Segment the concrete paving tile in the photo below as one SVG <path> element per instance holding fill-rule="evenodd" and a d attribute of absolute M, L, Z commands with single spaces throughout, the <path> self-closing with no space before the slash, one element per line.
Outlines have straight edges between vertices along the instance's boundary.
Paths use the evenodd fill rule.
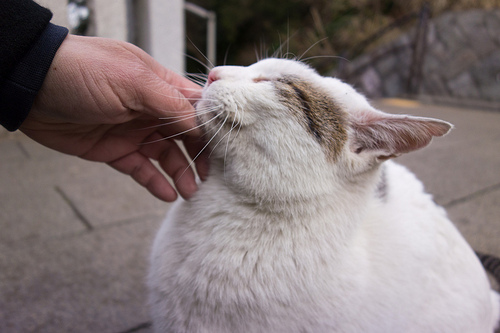
<path fill-rule="evenodd" d="M 424 149 L 407 155 L 397 159 L 397 161 L 409 167 L 423 182 L 427 191 L 434 195 L 435 200 L 440 204 L 445 205 L 450 202 L 466 196 L 470 194 L 500 183 L 500 175 L 498 171 L 500 168 L 500 154 L 492 154 L 493 151 L 500 151 L 500 142 L 492 142 L 486 146 L 464 145 L 460 148 L 452 146 L 430 147 Z"/>
<path fill-rule="evenodd" d="M 2 157 L 2 161 L 1 164 L 9 163 L 9 161 L 18 160 L 24 160 L 28 158 L 21 145 L 17 140 L 0 140 L 0 153 Z"/>
<path fill-rule="evenodd" d="M 0 139 L 1 139 L 7 136 L 9 132 L 3 127 L 0 127 Z"/>
<path fill-rule="evenodd" d="M 149 321 L 146 299 L 145 276 L 152 239 L 157 227 L 169 205 L 154 198 L 128 176 L 123 175 L 103 164 L 90 162 L 58 153 L 37 144 L 19 133 L 8 133 L 0 131 L 0 233 L 0 332 L 126 332 L 135 327 L 139 333 L 150 333 L 151 329 L 140 325 Z M 475 249 L 500 256 L 500 222 L 500 190 L 491 185 L 500 184 L 498 173 L 500 163 L 500 113 L 466 110 L 437 106 L 420 106 L 409 108 L 377 102 L 381 110 L 440 118 L 454 123 L 456 128 L 449 136 L 437 139 L 426 149 L 404 156 L 398 160 L 412 169 L 441 204 L 451 203 L 448 209 L 450 217 Z M 93 227 L 90 231 L 84 225 L 75 210 Z"/>
<path fill-rule="evenodd" d="M 418 102 L 410 104 L 409 107 L 402 107 L 403 104 L 396 104 L 389 98 L 386 103 L 382 100 L 374 102 L 374 105 L 381 110 L 391 113 L 402 114 L 407 114 L 419 116 L 438 118 L 449 122 L 453 124 L 455 128 L 447 136 L 443 138 L 436 139 L 433 145 L 441 141 L 462 141 L 477 140 L 484 137 L 498 137 L 500 134 L 500 113 L 480 110 L 464 109 L 453 107 L 434 105 L 430 105 L 422 104 Z"/>
<path fill-rule="evenodd" d="M 0 243 L 0 249 L 3 254 L 0 259 L 0 332 L 122 332 L 149 321 L 145 280 L 151 243 L 160 221 L 161 217 L 151 217 L 118 226 L 104 228 L 81 235 L 32 245 L 28 244 L 14 248 L 7 247 Z"/>
<path fill-rule="evenodd" d="M 96 227 L 149 214 L 164 214 L 170 205 L 155 198 L 141 186 L 137 184 L 128 176 L 120 173 L 103 164 L 87 162 L 75 167 L 75 171 L 69 176 L 64 174 L 61 178 L 60 188 L 90 222 Z"/>
<path fill-rule="evenodd" d="M 500 154 L 494 153 L 500 151 L 500 113 L 452 108 L 444 106 L 421 105 L 416 107 L 403 108 L 399 105 L 395 106 L 382 101 L 375 104 L 380 109 L 395 113 L 405 113 L 422 116 L 439 118 L 453 123 L 455 127 L 448 135 L 442 138 L 437 138 L 426 148 L 403 156 L 395 160 L 410 168 L 424 183 L 427 191 L 433 194 L 438 204 L 444 204 L 493 185 L 500 184 Z"/>
<path fill-rule="evenodd" d="M 493 254 L 500 258 L 500 189 L 483 195 L 479 195 L 471 200 L 451 206 L 447 210 L 450 217 L 464 236 L 474 249 L 486 253 Z"/>
<path fill-rule="evenodd" d="M 0 234 L 0 243 L 7 244 L 13 246 L 18 243 L 43 241 L 49 239 L 62 237 L 66 235 L 75 234 L 85 231 L 85 227 L 72 210 L 56 191 L 50 187 L 45 188 L 36 188 L 29 191 L 19 191 L 15 189 L 8 191 L 0 190 L 0 229 L 2 230 Z"/>
<path fill-rule="evenodd" d="M 51 152 L 49 156 L 37 158 L 29 155 L 21 156 L 21 153 L 17 154 L 18 158 L 4 159 L 0 163 L 0 183 L 3 190 L 8 191 L 15 189 L 21 190 L 30 191 L 34 188 L 43 188 L 53 186 L 62 180 L 61 175 L 70 175 L 75 172 L 74 168 L 78 169 L 78 165 L 84 161 L 74 157 L 55 152 Z"/>
<path fill-rule="evenodd" d="M 67 158 L 71 156 L 64 154 L 46 147 L 34 141 L 22 133 L 20 133 L 15 137 L 19 144 L 30 158 L 39 161 L 43 161 L 56 158 Z"/>
<path fill-rule="evenodd" d="M 54 172 L 66 170 L 67 164 L 61 163 L 60 159 L 51 159 L 41 163 L 31 158 L 18 141 L 9 139 L 0 141 L 0 154 L 2 158 L 0 165 L 0 227 L 2 231 L 0 235 L 0 242 L 11 245 L 20 242 L 32 242 L 65 235 L 77 233 L 85 230 L 84 226 L 76 217 L 73 211 L 55 191 L 53 182 L 55 178 Z"/>
<path fill-rule="evenodd" d="M 20 198 L 25 196 L 19 193 L 36 193 L 41 194 L 50 192 L 52 197 L 55 189 L 73 205 L 78 208 L 79 212 L 94 226 L 103 225 L 144 215 L 149 213 L 153 214 L 166 212 L 169 205 L 155 198 L 128 176 L 124 175 L 104 164 L 87 161 L 53 151 L 33 142 L 28 138 L 20 136 L 20 140 L 3 140 L 0 144 L 0 152 L 11 157 L 0 164 L 0 193 L 5 193 L 3 197 L 8 197 L 12 191 L 17 191 L 16 195 L 12 194 L 12 198 Z M 5 200 L 0 200 L 0 210 L 7 210 L 9 214 L 13 216 L 11 211 L 20 207 L 29 207 L 30 202 L 24 200 L 14 199 L 12 204 Z M 39 201 L 43 203 L 43 194 Z"/>
<path fill-rule="evenodd" d="M 5 127 L 0 126 L 0 140 L 11 139 L 16 137 L 20 134 L 17 133 L 22 133 L 18 131 L 14 132 L 10 132 L 4 128 Z"/>
<path fill-rule="evenodd" d="M 58 152 L 48 148 L 34 141 L 25 135 L 21 132 L 17 131 L 18 132 L 8 132 L 2 136 L 0 133 L 0 151 L 2 151 L 2 146 L 10 144 L 14 146 L 19 149 L 23 157 L 30 159 L 35 159 L 38 161 L 48 160 L 60 157 L 69 157 L 66 155 Z M 3 159 L 3 163 L 15 163 L 22 162 L 22 159 L 14 158 L 17 156 L 10 156 L 10 158 Z"/>

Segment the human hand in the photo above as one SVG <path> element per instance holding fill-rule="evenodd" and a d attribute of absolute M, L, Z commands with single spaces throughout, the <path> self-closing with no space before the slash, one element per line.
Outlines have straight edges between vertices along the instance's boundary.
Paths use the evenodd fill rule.
<path fill-rule="evenodd" d="M 174 138 L 182 140 L 192 158 L 201 150 L 200 131 L 196 126 L 192 104 L 200 95 L 201 88 L 190 81 L 164 68 L 147 54 L 131 44 L 109 39 L 68 35 L 58 50 L 29 115 L 19 129 L 36 141 L 50 148 L 89 160 L 103 162 L 130 176 L 161 200 L 174 201 L 177 197 L 176 191 L 150 160 L 155 160 L 174 181 L 178 192 L 185 198 L 189 198 L 197 189 L 194 173 L 172 136 L 181 133 Z M 202 180 L 207 174 L 208 164 L 205 158 L 198 158 L 195 165 Z"/>

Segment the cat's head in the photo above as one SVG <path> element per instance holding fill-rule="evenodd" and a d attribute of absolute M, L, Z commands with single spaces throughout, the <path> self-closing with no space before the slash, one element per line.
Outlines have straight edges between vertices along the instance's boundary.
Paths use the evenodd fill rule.
<path fill-rule="evenodd" d="M 215 158 L 225 159 L 226 166 L 238 168 L 254 168 L 264 173 L 271 169 L 271 174 L 279 174 L 292 181 L 294 176 L 285 170 L 294 170 L 297 177 L 299 173 L 321 174 L 339 171 L 345 177 L 361 174 L 388 159 L 426 146 L 434 136 L 442 136 L 452 128 L 449 123 L 434 119 L 387 114 L 374 109 L 364 97 L 347 84 L 335 78 L 323 77 L 307 65 L 297 61 L 271 58 L 260 61 L 248 67 L 224 66 L 212 68 L 203 91 L 203 97 L 197 106 L 199 118 L 209 137 Z"/>

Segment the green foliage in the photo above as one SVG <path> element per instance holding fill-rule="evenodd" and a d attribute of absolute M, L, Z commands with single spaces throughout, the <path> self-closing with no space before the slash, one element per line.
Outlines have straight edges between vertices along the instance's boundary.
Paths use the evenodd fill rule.
<path fill-rule="evenodd" d="M 302 56 L 309 58 L 316 57 L 314 65 L 321 71 L 326 71 L 338 65 L 339 59 L 326 58 L 332 56 L 347 55 L 362 42 L 379 30 L 398 19 L 412 13 L 417 13 L 425 2 L 424 0 L 301 0 L 282 1 L 262 0 L 193 0 L 192 2 L 202 7 L 215 11 L 217 15 L 217 64 L 225 64 L 248 65 L 263 57 L 270 56 L 276 51 L 282 56 Z M 491 8 L 500 6 L 500 0 L 436 0 L 430 3 L 432 13 L 436 16 L 447 10 L 461 10 L 471 8 Z M 188 53 L 204 62 L 204 58 L 193 45 L 205 51 L 205 24 L 201 19 L 187 15 L 187 34 L 191 41 L 187 42 Z M 407 24 L 393 30 L 376 42 L 382 43 L 393 38 L 416 23 L 416 20 L 409 20 Z M 205 71 L 191 62 L 188 67 L 188 71 Z"/>

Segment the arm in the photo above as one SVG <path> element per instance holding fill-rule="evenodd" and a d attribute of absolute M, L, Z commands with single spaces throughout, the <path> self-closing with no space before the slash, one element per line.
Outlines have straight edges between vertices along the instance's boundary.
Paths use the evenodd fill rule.
<path fill-rule="evenodd" d="M 153 194 L 162 200 L 171 201 L 176 199 L 177 193 L 151 161 L 158 160 L 160 165 L 174 180 L 178 191 L 184 198 L 189 198 L 197 188 L 193 172 L 175 142 L 170 139 L 144 144 L 182 132 L 187 132 L 176 139 L 183 140 L 191 156 L 199 152 L 199 130 L 195 129 L 194 110 L 191 104 L 198 96 L 200 88 L 186 79 L 162 67 L 143 51 L 128 43 L 100 38 L 93 38 L 59 34 L 59 45 L 53 41 L 49 44 L 54 50 L 51 56 L 46 44 L 38 54 L 51 57 L 45 70 L 40 72 L 41 65 L 35 59 L 23 65 L 23 61 L 36 47 L 47 30 L 61 28 L 48 24 L 30 46 L 21 60 L 2 74 L 0 85 L 0 123 L 11 130 L 19 128 L 33 139 L 53 149 L 90 160 L 104 162 L 118 170 L 130 175 Z M 199 173 L 203 179 L 206 174 L 207 162 L 198 158 L 197 165 Z M 0 6 L 32 2 L 24 0 L 2 0 Z M 38 86 L 32 84 L 35 78 L 41 78 Z M 0 26 L 2 34 L 5 30 Z"/>
<path fill-rule="evenodd" d="M 68 33 L 66 28 L 49 24 L 52 14 L 48 9 L 42 7 L 30 0 L 1 0 L 0 5 L 0 124 L 11 131 L 16 130 L 28 114 L 37 92 L 40 88 L 52 60 L 58 48 Z"/>
<path fill-rule="evenodd" d="M 187 199 L 197 190 L 193 172 L 173 139 L 159 140 L 185 131 L 178 139 L 183 141 L 192 156 L 200 150 L 200 130 L 195 128 L 194 109 L 189 100 L 194 101 L 199 96 L 200 86 L 164 68 L 142 50 L 128 43 L 95 37 L 85 37 L 69 35 L 58 50 L 29 115 L 19 129 L 35 140 L 53 149 L 89 160 L 104 162 L 118 170 L 130 175 L 157 197 L 166 201 L 176 200 L 176 192 L 150 160 L 157 160 L 162 168 L 173 178 L 180 194 Z M 207 172 L 207 162 L 199 158 L 197 165 L 200 175 L 203 179 Z"/>

